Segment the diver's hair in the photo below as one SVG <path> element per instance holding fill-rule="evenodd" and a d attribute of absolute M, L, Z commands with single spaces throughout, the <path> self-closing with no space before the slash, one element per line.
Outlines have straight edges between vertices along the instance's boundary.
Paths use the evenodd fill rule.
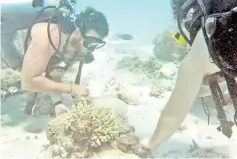
<path fill-rule="evenodd" d="M 103 38 L 107 36 L 108 36 L 109 32 L 109 26 L 106 18 L 104 14 L 91 7 L 87 7 L 85 11 L 81 12 L 78 16 L 77 14 L 77 18 L 75 22 L 76 24 L 80 29 L 82 33 L 83 34 L 84 34 L 89 30 L 93 30 L 95 31 Z"/>

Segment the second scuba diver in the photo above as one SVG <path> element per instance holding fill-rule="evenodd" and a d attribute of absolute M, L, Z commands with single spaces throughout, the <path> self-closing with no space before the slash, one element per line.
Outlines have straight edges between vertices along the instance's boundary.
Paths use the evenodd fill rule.
<path fill-rule="evenodd" d="M 186 6 L 188 11 L 191 7 L 193 10 L 193 18 L 186 23 L 186 27 L 190 34 L 191 43 L 189 42 L 191 48 L 179 67 L 178 74 L 175 86 L 170 97 L 161 114 L 155 130 L 151 138 L 149 139 L 144 139 L 141 143 L 140 156 L 145 157 L 151 157 L 153 152 L 164 142 L 172 136 L 183 122 L 197 96 L 205 76 L 214 74 L 221 71 L 224 75 L 227 82 L 229 92 L 233 102 L 235 110 L 234 121 L 237 127 L 237 119 L 236 104 L 237 94 L 235 93 L 237 89 L 235 79 L 237 71 L 236 67 L 237 41 L 237 0 L 220 1 L 216 0 L 215 1 L 191 0 L 181 0 L 183 1 L 174 0 L 174 5 L 178 5 L 177 9 L 184 10 Z M 223 134 L 230 138 L 232 133 L 231 128 L 233 124 L 227 120 L 226 116 L 222 113 L 217 116 L 220 122 L 222 131 Z M 178 16 L 186 16 L 187 14 L 179 15 L 181 14 L 175 14 Z"/>

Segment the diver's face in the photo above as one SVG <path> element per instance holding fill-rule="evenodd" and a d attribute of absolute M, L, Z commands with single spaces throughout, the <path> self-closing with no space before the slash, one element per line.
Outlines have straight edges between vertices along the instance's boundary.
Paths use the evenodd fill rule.
<path fill-rule="evenodd" d="M 72 59 L 76 61 L 77 61 L 81 58 L 84 58 L 86 54 L 86 53 L 91 52 L 91 53 L 95 51 L 94 50 L 99 48 L 105 45 L 105 43 L 96 31 L 92 30 L 88 30 L 82 38 L 80 31 L 74 31 L 71 36 L 69 40 L 68 46 L 67 46 L 65 55 L 64 56 L 65 60 L 68 61 Z"/>
<path fill-rule="evenodd" d="M 66 48 L 65 48 L 63 56 L 65 61 L 68 62 L 66 61 L 71 61 L 71 60 L 76 54 L 80 54 L 78 55 L 83 56 L 83 39 L 81 35 L 80 31 L 77 30 L 73 32 L 70 37 Z"/>

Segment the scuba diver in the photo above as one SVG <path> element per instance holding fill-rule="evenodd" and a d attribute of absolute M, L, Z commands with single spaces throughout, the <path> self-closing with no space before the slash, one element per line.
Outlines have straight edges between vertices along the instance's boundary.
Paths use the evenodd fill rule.
<path fill-rule="evenodd" d="M 25 37 L 24 50 L 22 61 L 18 62 L 9 60 L 9 53 L 13 58 L 14 54 L 6 51 L 13 51 L 15 54 L 15 59 L 19 59 L 19 54 L 16 49 L 8 45 L 6 46 L 9 48 L 4 47 L 4 41 L 2 44 L 4 52 L 2 56 L 7 65 L 15 69 L 20 67 L 21 71 L 21 89 L 28 91 L 35 92 L 33 98 L 27 102 L 25 113 L 30 115 L 34 113 L 35 107 L 34 103 L 38 93 L 45 93 L 50 94 L 55 110 L 56 115 L 69 109 L 62 103 L 61 96 L 62 93 L 67 93 L 81 98 L 85 98 L 90 94 L 85 86 L 80 84 L 80 80 L 82 65 L 90 63 L 94 60 L 93 52 L 105 45 L 105 41 L 103 39 L 109 34 L 109 29 L 107 20 L 104 14 L 94 9 L 89 7 L 79 14 L 75 14 L 75 10 L 76 0 L 66 1 L 68 0 L 61 0 L 58 6 L 48 6 L 41 9 L 33 20 L 33 24 L 29 26 Z M 61 80 L 62 75 L 67 71 L 68 67 L 72 66 L 75 62 L 80 62 L 77 76 L 74 84 L 64 84 Z M 31 6 L 44 6 L 42 0 L 34 0 Z M 46 12 L 47 9 L 53 9 L 53 11 L 49 13 Z M 5 30 L 7 30 L 7 26 L 5 26 Z M 11 35 L 8 39 L 12 39 Z"/>
<path fill-rule="evenodd" d="M 184 43 L 184 39 L 190 45 L 190 49 L 179 67 L 178 74 L 175 86 L 170 97 L 161 114 L 155 130 L 151 138 L 142 140 L 141 142 L 139 155 L 143 157 L 151 157 L 153 152 L 164 142 L 172 136 L 180 126 L 184 120 L 196 98 L 205 77 L 210 76 L 209 84 L 217 110 L 217 117 L 220 122 L 218 129 L 220 131 L 226 136 L 230 138 L 232 134 L 232 128 L 235 124 L 237 127 L 237 85 L 235 79 L 237 75 L 237 24 L 237 0 L 230 0 L 226 1 L 216 0 L 172 0 L 173 5 L 174 15 L 176 16 L 179 29 L 182 36 L 180 43 Z M 215 76 L 218 74 L 223 76 L 226 81 L 229 93 L 230 94 L 235 111 L 234 118 L 234 122 L 229 122 L 223 109 L 223 104 L 221 100 L 221 94 L 218 90 L 217 83 Z M 183 25 L 189 33 L 189 38 L 185 34 L 182 28 Z M 190 14 L 192 15 L 190 19 Z"/>

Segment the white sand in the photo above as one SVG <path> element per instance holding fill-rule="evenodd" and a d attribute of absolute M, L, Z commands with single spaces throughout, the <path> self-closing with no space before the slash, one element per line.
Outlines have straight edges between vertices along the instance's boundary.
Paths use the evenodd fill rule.
<path fill-rule="evenodd" d="M 207 124 L 207 118 L 203 110 L 200 99 L 197 99 L 190 112 L 182 125 L 183 125 L 184 130 L 180 132 L 178 131 L 167 141 L 162 146 L 157 149 L 156 157 L 179 158 L 190 157 L 188 158 L 195 157 L 195 153 L 200 153 L 207 154 L 206 158 L 220 158 L 224 157 L 229 158 L 237 158 L 237 137 L 236 128 L 232 129 L 235 131 L 231 139 L 226 138 L 224 135 L 216 130 L 218 124 L 214 107 L 213 101 L 209 97 L 206 101 L 211 113 L 211 118 L 210 125 Z M 151 137 L 162 109 L 168 99 L 171 92 L 164 92 L 165 98 L 159 99 L 149 97 L 148 93 L 150 89 L 146 86 L 138 86 L 134 84 L 141 79 L 126 72 L 116 71 L 113 69 L 116 61 L 116 56 L 112 47 L 109 46 L 96 54 L 96 60 L 93 64 L 85 66 L 83 72 L 83 80 L 85 81 L 89 79 L 89 85 L 94 97 L 99 97 L 103 88 L 105 82 L 114 77 L 125 84 L 128 90 L 132 91 L 136 90 L 141 92 L 141 96 L 139 96 L 139 106 L 128 106 L 128 117 L 131 124 L 135 126 L 137 135 L 141 137 Z M 43 146 L 48 143 L 45 133 L 45 127 L 50 117 L 46 116 L 34 117 L 24 115 L 23 111 L 24 107 L 22 100 L 25 96 L 23 95 L 15 97 L 9 98 L 6 102 L 2 103 L 1 130 L 1 157 L 5 159 L 17 159 L 21 158 L 28 159 L 42 159 L 47 158 L 46 151 L 43 151 Z M 189 152 L 193 138 L 200 147 L 200 150 L 193 152 Z M 230 106 L 228 115 L 232 121 L 233 112 L 232 106 Z M 163 70 L 168 70 L 175 69 L 174 65 L 170 64 Z"/>

